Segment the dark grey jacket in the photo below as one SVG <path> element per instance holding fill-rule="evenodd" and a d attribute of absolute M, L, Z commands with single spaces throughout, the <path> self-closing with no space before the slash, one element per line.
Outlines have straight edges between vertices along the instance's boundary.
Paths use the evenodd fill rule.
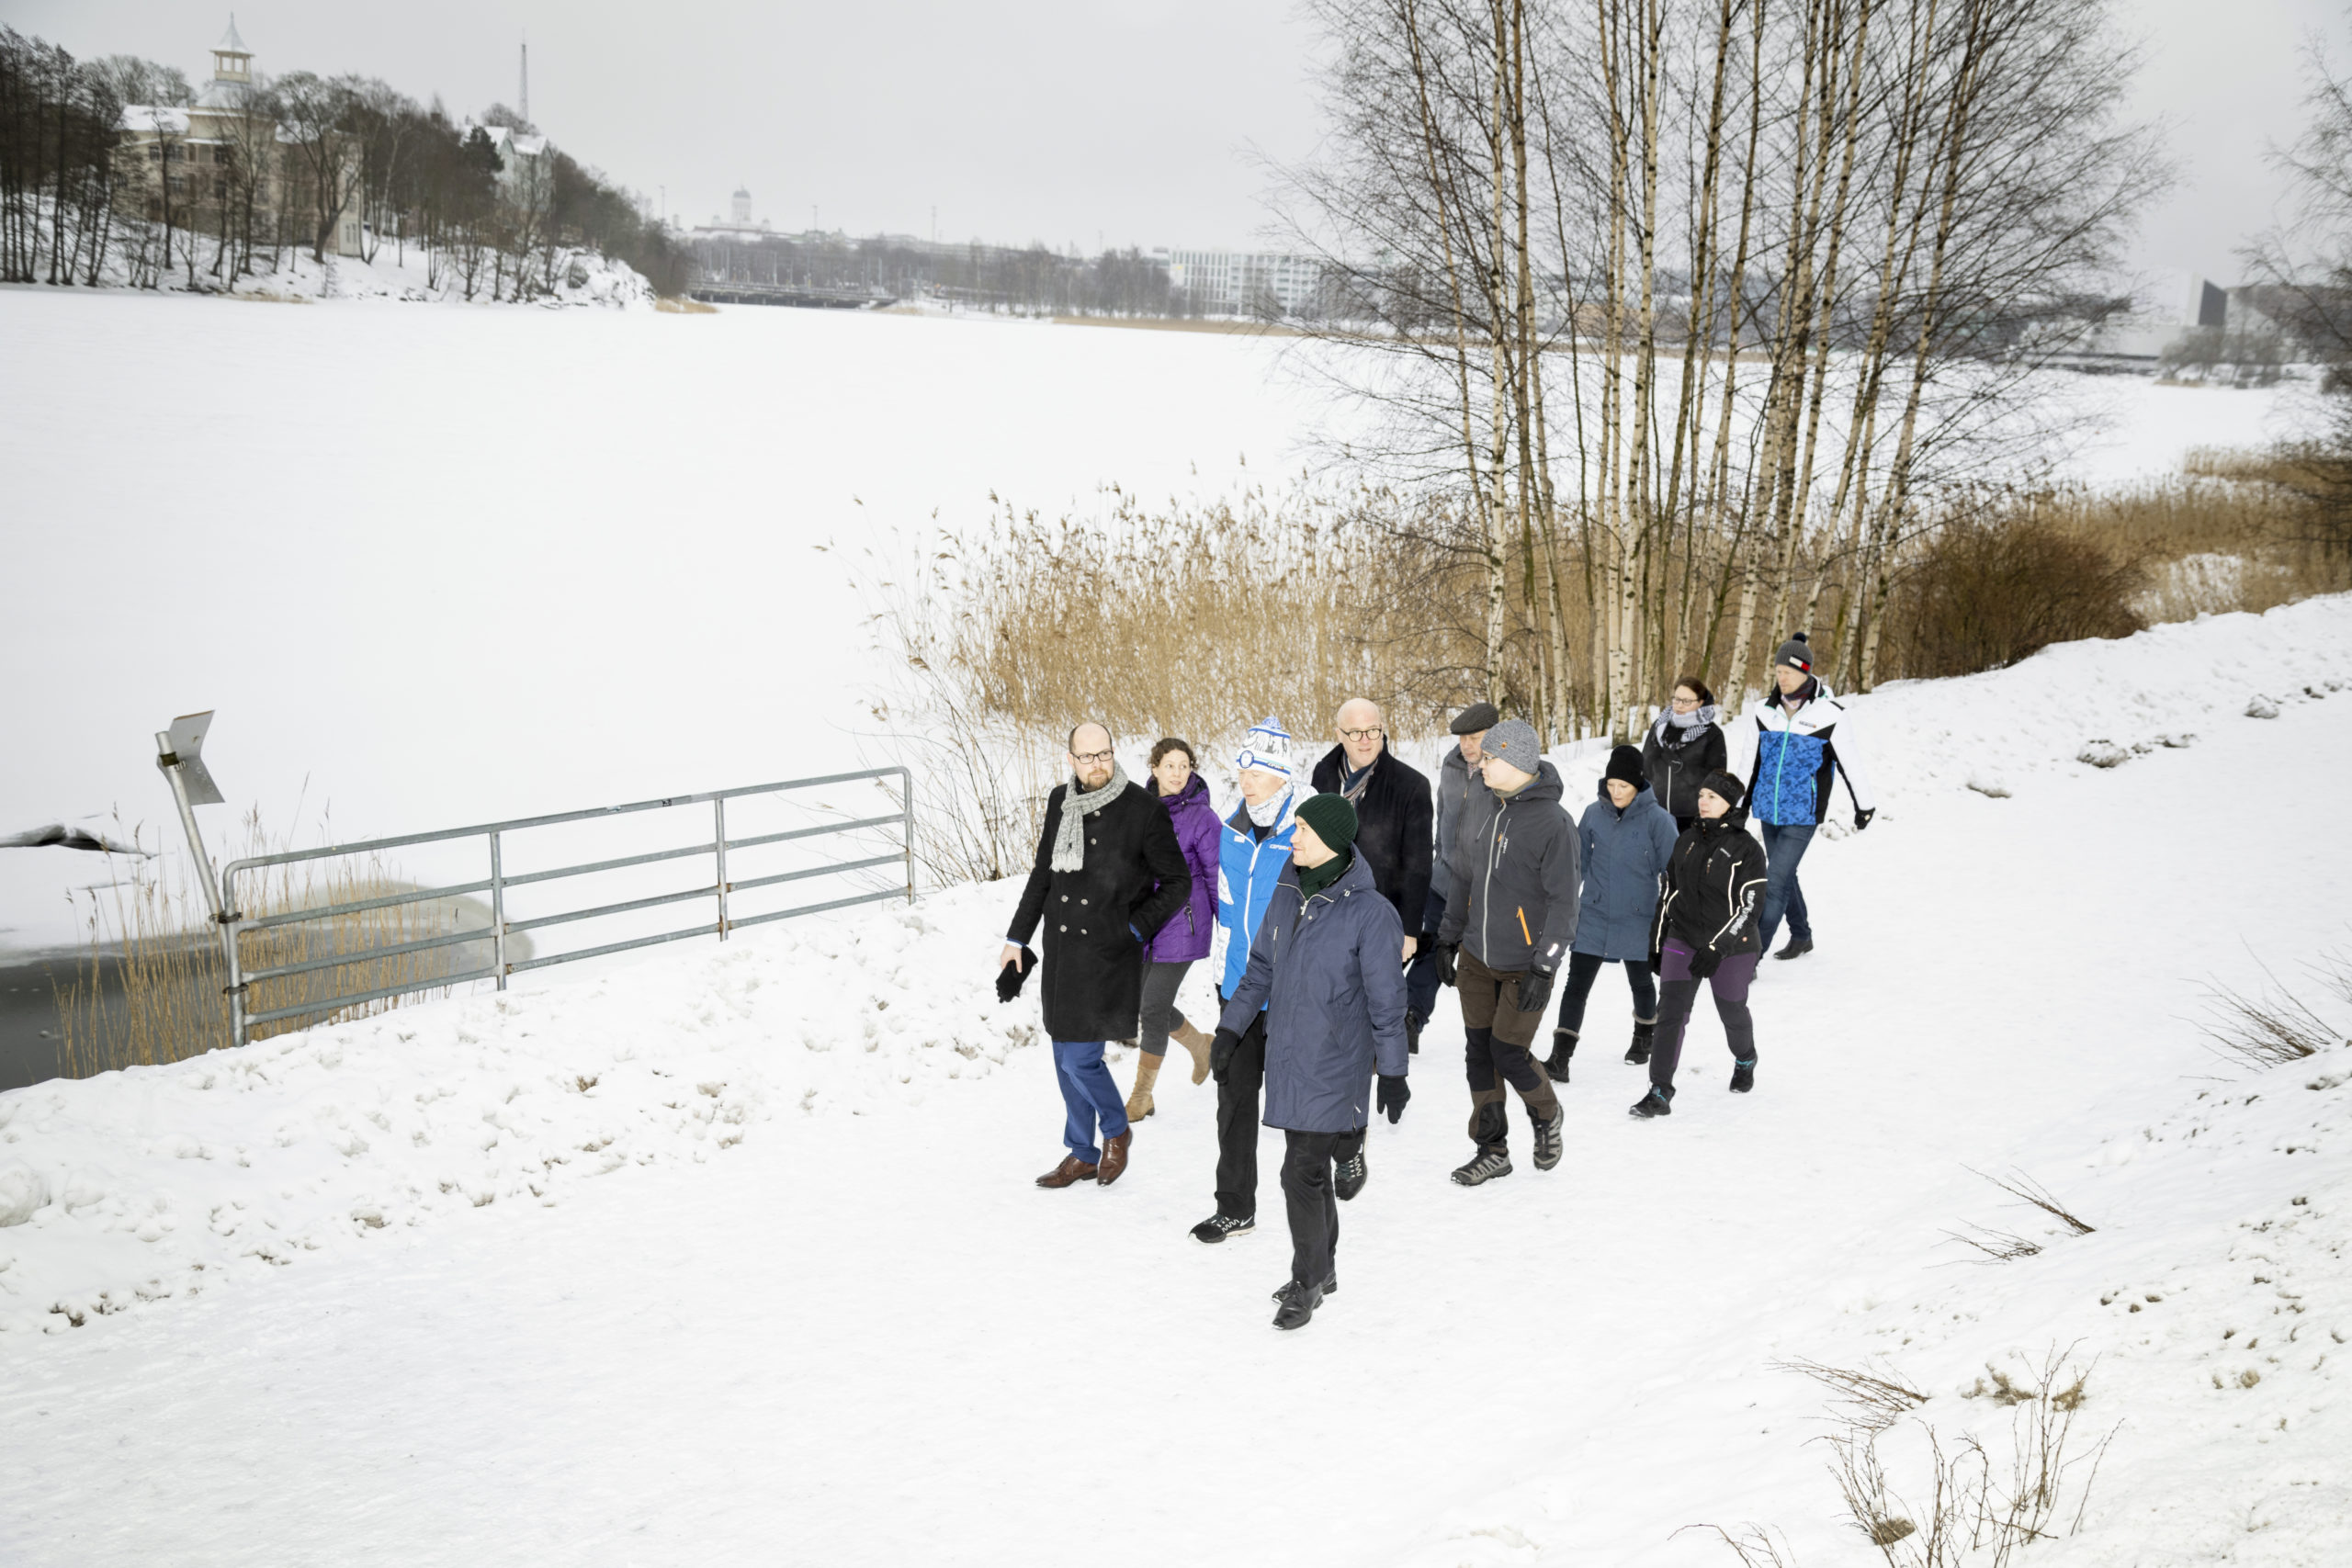
<path fill-rule="evenodd" d="M 1653 796 L 1680 823 L 1696 817 L 1696 795 L 1707 773 L 1727 768 L 1727 749 L 1724 730 L 1713 720 L 1680 730 L 1675 729 L 1663 715 L 1646 734 L 1641 750 Z"/>
<path fill-rule="evenodd" d="M 1611 961 L 1645 961 L 1650 953 L 1654 919 L 1678 836 L 1676 823 L 1644 786 L 1623 812 L 1608 798 L 1606 781 L 1600 785 L 1600 797 L 1586 808 L 1579 826 L 1582 874 L 1582 897 L 1571 950 Z"/>
<path fill-rule="evenodd" d="M 1220 1017 L 1221 1026 L 1242 1032 L 1263 1005 L 1266 1014 L 1263 1122 L 1297 1132 L 1344 1133 L 1365 1127 L 1373 1073 L 1400 1077 L 1408 1071 L 1404 976 L 1396 959 L 1404 931 L 1393 906 L 1380 894 L 1365 857 L 1357 854 L 1335 883 L 1302 904 L 1295 865 L 1285 866 L 1256 934 L 1241 980 Z"/>
<path fill-rule="evenodd" d="M 1457 743 L 1442 759 L 1436 780 L 1435 843 L 1430 888 L 1441 897 L 1450 899 L 1459 863 L 1458 841 L 1473 821 L 1483 821 L 1493 797 L 1481 774 L 1465 764 Z"/>
<path fill-rule="evenodd" d="M 1562 805 L 1563 783 L 1554 764 L 1543 761 L 1537 778 L 1508 800 L 1487 793 L 1487 808 L 1469 825 L 1457 848 L 1457 871 L 1440 935 L 1441 942 L 1457 942 L 1491 969 L 1508 975 L 1534 967 L 1555 968 L 1565 960 L 1577 926 L 1580 885 L 1577 831 Z"/>

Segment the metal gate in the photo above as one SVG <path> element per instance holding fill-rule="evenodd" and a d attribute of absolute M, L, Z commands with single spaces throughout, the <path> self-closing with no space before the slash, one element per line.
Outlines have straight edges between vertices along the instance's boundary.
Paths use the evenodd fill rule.
<path fill-rule="evenodd" d="M 888 767 L 239 859 L 221 868 L 220 888 L 232 1044 L 246 1044 L 253 1027 L 301 1015 L 322 1018 L 373 1001 L 489 978 L 503 991 L 512 974 L 684 939 L 728 934 L 742 928 L 890 898 L 914 898 L 912 777 L 904 767 Z M 241 913 L 239 879 L 268 868 L 480 839 L 483 874 L 477 879 L 263 915 Z M 447 901 L 486 894 L 488 926 L 247 970 L 244 939 L 261 933 L 432 901 Z M 574 864 L 509 873 L 506 855 L 514 838 L 530 831 L 702 805 L 710 807 L 709 840 Z M 728 803 L 893 776 L 899 781 L 897 811 L 730 839 Z M 523 919 L 509 919 L 507 904 L 514 891 L 699 856 L 711 860 L 709 879 L 684 888 L 577 908 L 557 908 Z M 347 993 L 305 995 L 298 1003 L 254 1010 L 249 1005 L 254 986 L 356 968 L 461 944 L 488 945 L 491 962 L 469 969 L 424 976 Z M 523 933 L 705 899 L 713 900 L 712 918 L 689 926 L 545 955 L 511 957 L 510 940 Z M 895 828 L 898 844 L 890 852 L 731 879 L 728 856 L 768 846 Z M 730 909 L 734 897 L 757 889 L 823 877 L 841 877 L 893 864 L 902 868 L 896 885 L 817 902 L 744 915 Z"/>

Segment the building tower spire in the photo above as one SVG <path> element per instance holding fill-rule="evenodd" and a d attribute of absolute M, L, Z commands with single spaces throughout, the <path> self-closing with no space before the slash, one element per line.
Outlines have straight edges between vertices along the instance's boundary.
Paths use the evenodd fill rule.
<path fill-rule="evenodd" d="M 528 90 L 528 64 L 527 38 L 526 34 L 520 45 L 520 72 L 518 112 L 521 118 L 526 124 L 530 122 L 530 114 Z"/>
<path fill-rule="evenodd" d="M 232 12 L 227 29 L 213 49 L 215 80 L 243 85 L 251 82 L 250 62 L 253 54 L 241 39 Z"/>

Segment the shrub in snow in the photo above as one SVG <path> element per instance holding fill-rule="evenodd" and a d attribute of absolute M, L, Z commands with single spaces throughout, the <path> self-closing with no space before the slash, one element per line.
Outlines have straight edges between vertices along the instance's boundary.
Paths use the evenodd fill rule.
<path fill-rule="evenodd" d="M 2265 719 L 2276 718 L 2279 713 L 2278 706 L 2274 701 L 2260 694 L 2256 694 L 2250 700 L 2245 711 L 2245 716 Z"/>
<path fill-rule="evenodd" d="M 2101 739 L 2088 741 L 2077 755 L 2077 761 L 2091 766 L 2102 769 L 2111 769 L 2129 760 L 2134 754 L 2132 750 L 2107 739 Z"/>
<path fill-rule="evenodd" d="M 1966 782 L 1969 789 L 1991 798 L 2005 799 L 2011 797 L 2012 792 L 2006 783 L 1999 778 L 1981 775 L 1972 775 Z"/>

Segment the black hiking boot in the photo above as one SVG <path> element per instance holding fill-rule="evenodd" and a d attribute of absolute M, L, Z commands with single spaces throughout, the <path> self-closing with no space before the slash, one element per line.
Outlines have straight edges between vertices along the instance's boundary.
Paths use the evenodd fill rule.
<path fill-rule="evenodd" d="M 1295 1281 L 1286 1281 L 1272 1292 L 1272 1299 L 1280 1302 L 1287 1300 L 1296 1287 Z M 1322 1288 L 1322 1294 L 1326 1297 L 1336 1294 L 1337 1290 L 1336 1269 L 1326 1280 Z"/>
<path fill-rule="evenodd" d="M 1553 1032 L 1553 1049 L 1544 1065 L 1544 1072 L 1553 1082 L 1565 1084 L 1570 1081 L 1570 1063 L 1579 1039 L 1579 1032 L 1555 1027 Z"/>
<path fill-rule="evenodd" d="M 1368 1167 L 1363 1147 L 1358 1147 L 1352 1153 L 1334 1163 L 1334 1195 L 1340 1201 L 1351 1201 L 1360 1193 L 1368 1180 Z"/>
<path fill-rule="evenodd" d="M 1645 1066 L 1651 1058 L 1656 1020 L 1642 1020 L 1637 1018 L 1634 1021 L 1632 1038 L 1623 1060 L 1627 1065 Z"/>
<path fill-rule="evenodd" d="M 1254 1217 L 1236 1218 L 1225 1215 L 1221 1211 L 1192 1228 L 1190 1234 L 1196 1240 L 1204 1244 L 1217 1244 L 1232 1236 L 1250 1234 L 1254 1229 Z"/>
<path fill-rule="evenodd" d="M 1736 1061 L 1734 1073 L 1729 1085 L 1731 1092 L 1746 1094 L 1752 1090 L 1754 1083 L 1754 1061 Z"/>
<path fill-rule="evenodd" d="M 1472 1187 L 1510 1175 L 1513 1168 L 1506 1150 L 1497 1149 L 1480 1153 L 1470 1161 L 1452 1172 L 1452 1179 L 1456 1184 Z"/>
<path fill-rule="evenodd" d="M 1629 1110 L 1629 1115 L 1640 1119 L 1651 1119 L 1671 1114 L 1670 1091 L 1663 1091 L 1653 1085 L 1646 1094 Z"/>
<path fill-rule="evenodd" d="M 1292 1330 L 1306 1325 L 1320 1304 L 1326 1292 L 1321 1286 L 1309 1287 L 1293 1280 L 1280 1294 L 1281 1304 L 1272 1321 L 1277 1329 Z"/>
<path fill-rule="evenodd" d="M 1810 938 L 1800 938 L 1792 935 L 1785 945 L 1772 955 L 1778 960 L 1789 960 L 1798 958 L 1813 951 L 1814 943 Z"/>
<path fill-rule="evenodd" d="M 1563 1107 L 1549 1122 L 1535 1122 L 1533 1163 L 1538 1171 L 1547 1171 L 1555 1168 L 1562 1158 L 1565 1111 Z"/>

